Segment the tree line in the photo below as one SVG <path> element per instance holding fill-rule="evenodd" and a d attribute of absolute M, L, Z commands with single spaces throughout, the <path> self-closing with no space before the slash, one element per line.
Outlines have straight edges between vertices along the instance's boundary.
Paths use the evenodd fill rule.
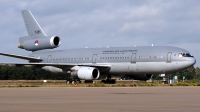
<path fill-rule="evenodd" d="M 194 68 L 196 67 L 192 66 L 188 68 L 181 71 L 176 72 L 169 74 L 168 74 L 171 78 L 172 80 L 174 76 L 177 76 L 179 81 L 182 80 L 183 80 L 183 76 L 184 78 L 184 80 L 196 80 L 200 79 L 200 68 L 198 67 Z M 162 79 L 158 74 L 154 74 L 153 78 L 156 79 Z"/>
<path fill-rule="evenodd" d="M 46 79 L 51 80 L 64 80 L 68 78 L 69 76 L 65 74 L 59 74 L 50 72 L 42 69 L 38 70 L 36 70 L 34 66 L 23 66 L 19 67 L 6 65 L 0 65 L 0 80 L 42 80 Z"/>
<path fill-rule="evenodd" d="M 45 80 L 43 79 L 50 80 L 66 80 L 70 78 L 70 75 L 66 74 L 53 73 L 45 70 L 36 70 L 34 66 L 23 66 L 19 67 L 6 65 L 0 65 L 0 80 Z M 171 76 L 178 76 L 179 81 L 180 80 L 184 77 L 185 77 L 185 80 L 189 80 L 198 79 L 200 78 L 200 68 L 198 67 L 195 68 L 194 66 L 191 67 L 181 71 L 172 73 Z M 101 73 L 101 77 L 99 78 L 105 78 Z M 154 75 L 154 78 L 158 77 L 158 75 Z"/>
<path fill-rule="evenodd" d="M 172 76 L 178 76 L 178 79 L 182 80 L 184 76 L 185 78 L 185 80 L 191 80 L 200 79 L 200 68 L 198 67 L 195 68 L 193 65 L 192 67 L 190 67 L 184 70 L 178 72 L 172 73 Z"/>

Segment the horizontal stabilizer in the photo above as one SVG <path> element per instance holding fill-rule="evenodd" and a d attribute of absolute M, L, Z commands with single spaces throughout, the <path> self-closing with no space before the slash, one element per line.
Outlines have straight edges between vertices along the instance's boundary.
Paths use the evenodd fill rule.
<path fill-rule="evenodd" d="M 35 62 L 39 62 L 43 60 L 38 58 L 33 57 L 25 56 L 18 55 L 5 53 L 0 52 L 0 55 L 11 57 L 21 59 L 30 61 Z"/>

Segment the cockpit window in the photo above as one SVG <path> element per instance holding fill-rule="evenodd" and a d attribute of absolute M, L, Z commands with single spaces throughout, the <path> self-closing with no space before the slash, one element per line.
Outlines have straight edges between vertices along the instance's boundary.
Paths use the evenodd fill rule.
<path fill-rule="evenodd" d="M 182 57 L 194 57 L 192 56 L 188 53 L 179 53 L 179 55 L 177 56 Z"/>
<path fill-rule="evenodd" d="M 183 53 L 179 53 L 178 57 L 179 55 L 179 57 L 183 57 L 182 54 Z"/>
<path fill-rule="evenodd" d="M 194 57 L 188 53 L 187 54 L 186 52 L 185 57 Z"/>

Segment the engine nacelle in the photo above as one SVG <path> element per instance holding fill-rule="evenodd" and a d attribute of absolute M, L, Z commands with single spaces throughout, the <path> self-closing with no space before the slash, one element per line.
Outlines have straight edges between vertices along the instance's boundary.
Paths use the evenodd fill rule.
<path fill-rule="evenodd" d="M 81 67 L 77 70 L 75 70 L 71 72 L 71 75 L 74 76 L 78 76 L 78 78 L 86 80 L 91 80 L 98 79 L 100 74 L 99 70 L 95 68 L 91 67 Z"/>
<path fill-rule="evenodd" d="M 50 66 L 45 66 L 41 68 L 41 69 L 55 73 L 64 73 L 66 72 L 61 69 L 56 67 Z M 37 67 L 36 66 L 36 68 L 37 68 Z"/>
<path fill-rule="evenodd" d="M 132 75 L 126 75 L 129 77 L 133 78 L 135 80 L 141 80 L 145 81 L 151 79 L 153 75 L 151 74 L 136 74 Z"/>
<path fill-rule="evenodd" d="M 20 48 L 30 51 L 34 51 L 46 49 L 51 49 L 55 48 L 59 46 L 61 42 L 59 37 L 57 36 L 50 36 L 52 37 L 47 37 L 32 39 L 34 38 L 23 40 L 25 41 L 20 42 L 20 45 L 17 47 Z"/>

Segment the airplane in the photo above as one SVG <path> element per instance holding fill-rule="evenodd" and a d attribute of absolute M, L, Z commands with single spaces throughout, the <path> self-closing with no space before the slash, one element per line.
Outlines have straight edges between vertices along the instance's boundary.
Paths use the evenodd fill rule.
<path fill-rule="evenodd" d="M 188 51 L 181 48 L 169 46 L 145 46 L 123 47 L 117 47 L 95 48 L 80 48 L 76 49 L 56 50 L 52 49 L 59 47 L 61 43 L 61 40 L 59 36 L 47 36 L 38 23 L 32 14 L 29 10 L 21 10 L 24 21 L 28 34 L 28 36 L 23 37 L 19 38 L 19 44 L 18 48 L 24 49 L 28 51 L 32 51 L 31 55 L 25 56 L 0 52 L 0 55 L 26 60 L 30 63 L 1 63 L 4 64 L 9 64 L 19 66 L 28 65 L 32 65 L 38 68 L 46 70 L 53 72 L 69 74 L 72 78 L 77 77 L 84 80 L 94 80 L 99 78 L 100 74 L 106 74 L 109 82 L 111 75 L 120 74 L 127 75 L 132 77 L 137 80 L 147 80 L 151 78 L 153 74 L 167 74 L 185 69 L 195 64 L 196 60 Z"/>

